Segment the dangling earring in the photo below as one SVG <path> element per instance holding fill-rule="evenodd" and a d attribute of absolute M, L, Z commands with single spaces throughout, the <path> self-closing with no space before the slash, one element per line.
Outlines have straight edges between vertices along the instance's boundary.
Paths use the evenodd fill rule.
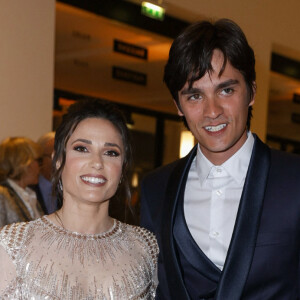
<path fill-rule="evenodd" d="M 58 184 L 60 190 L 63 191 L 63 188 L 62 183 L 60 178 Z"/>

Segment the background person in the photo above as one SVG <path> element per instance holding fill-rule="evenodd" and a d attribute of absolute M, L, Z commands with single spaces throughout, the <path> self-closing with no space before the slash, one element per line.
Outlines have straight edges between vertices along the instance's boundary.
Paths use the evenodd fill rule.
<path fill-rule="evenodd" d="M 205 21 L 194 24 L 189 27 L 175 39 L 171 47 L 168 61 L 165 68 L 164 79 L 171 93 L 178 111 L 198 142 L 186 157 L 155 171 L 144 180 L 142 190 L 141 224 L 156 234 L 160 250 L 158 269 L 159 285 L 156 299 L 211 299 L 226 300 L 253 299 L 276 300 L 300 298 L 300 274 L 299 265 L 300 243 L 300 188 L 299 181 L 300 157 L 271 149 L 250 132 L 251 113 L 256 91 L 254 54 L 239 26 L 232 21 L 223 19 L 214 23 Z"/>
<path fill-rule="evenodd" d="M 32 189 L 36 192 L 37 198 L 45 214 L 50 214 L 57 210 L 57 198 L 53 195 L 52 190 L 51 175 L 52 177 L 52 156 L 54 148 L 54 144 L 55 132 L 48 132 L 39 138 L 37 142 L 40 145 L 42 153 L 41 158 L 40 173 L 39 177 L 38 184 L 31 186 Z"/>
<path fill-rule="evenodd" d="M 13 299 L 21 295 L 27 298 L 79 299 L 154 299 L 157 282 L 156 277 L 156 263 L 158 248 L 154 235 L 145 229 L 125 224 L 110 217 L 108 213 L 109 203 L 119 197 L 129 197 L 128 170 L 131 159 L 131 149 L 127 128 L 122 115 L 113 105 L 95 100 L 87 100 L 72 104 L 56 132 L 53 163 L 54 169 L 54 186 L 62 208 L 56 212 L 32 222 L 16 224 L 4 227 L 0 233 L 0 262 L 2 274 L 0 280 L 0 299 L 8 292 Z"/>
<path fill-rule="evenodd" d="M 22 221 L 28 221 L 33 220 L 41 216 L 43 213 L 41 208 L 37 201 L 35 192 L 28 187 L 29 185 L 38 183 L 40 156 L 40 149 L 38 145 L 29 138 L 21 137 L 11 137 L 4 140 L 0 145 L 0 219 L 0 227 L 9 224 Z"/>

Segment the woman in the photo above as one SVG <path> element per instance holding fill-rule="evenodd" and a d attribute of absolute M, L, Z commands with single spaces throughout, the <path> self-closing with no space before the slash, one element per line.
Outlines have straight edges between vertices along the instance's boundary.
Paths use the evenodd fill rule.
<path fill-rule="evenodd" d="M 154 298 L 156 286 L 156 263 L 158 248 L 153 234 L 144 229 L 122 223 L 110 217 L 108 213 L 109 203 L 124 192 L 129 191 L 128 186 L 127 173 L 130 162 L 131 152 L 126 125 L 120 112 L 112 105 L 95 100 L 87 100 L 71 105 L 56 133 L 53 158 L 54 174 L 53 184 L 62 207 L 55 213 L 32 222 L 8 226 L 0 232 L 0 264 L 2 268 L 0 283 L 0 298 L 5 299 L 12 295 L 17 299 L 150 299 Z"/>
<path fill-rule="evenodd" d="M 28 138 L 20 137 L 12 137 L 4 140 L 0 145 L 0 227 L 9 224 L 22 221 L 31 221 L 41 216 L 42 212 L 41 208 L 37 201 L 35 192 L 28 187 L 29 185 L 38 183 L 39 169 L 39 164 L 40 150 L 38 145 Z"/>

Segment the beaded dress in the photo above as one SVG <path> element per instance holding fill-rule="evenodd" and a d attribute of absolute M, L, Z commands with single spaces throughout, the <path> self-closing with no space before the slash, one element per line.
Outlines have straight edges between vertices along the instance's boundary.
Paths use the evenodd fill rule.
<path fill-rule="evenodd" d="M 154 299 L 157 282 L 156 275 L 158 248 L 154 235 L 145 229 L 135 226 L 125 224 L 115 220 L 112 228 L 108 231 L 99 235 L 83 234 L 69 231 L 55 224 L 45 216 L 34 221 L 6 225 L 0 232 L 0 299 L 39 299 L 82 300 L 103 299 L 107 300 L 126 299 Z"/>

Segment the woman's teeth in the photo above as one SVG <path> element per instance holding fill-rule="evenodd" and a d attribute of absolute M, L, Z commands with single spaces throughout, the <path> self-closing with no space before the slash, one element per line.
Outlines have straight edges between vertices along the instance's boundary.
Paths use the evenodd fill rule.
<path fill-rule="evenodd" d="M 80 177 L 85 181 L 91 183 L 97 184 L 98 183 L 104 183 L 106 180 L 102 178 L 92 177 L 82 176 L 84 177 Z"/>

